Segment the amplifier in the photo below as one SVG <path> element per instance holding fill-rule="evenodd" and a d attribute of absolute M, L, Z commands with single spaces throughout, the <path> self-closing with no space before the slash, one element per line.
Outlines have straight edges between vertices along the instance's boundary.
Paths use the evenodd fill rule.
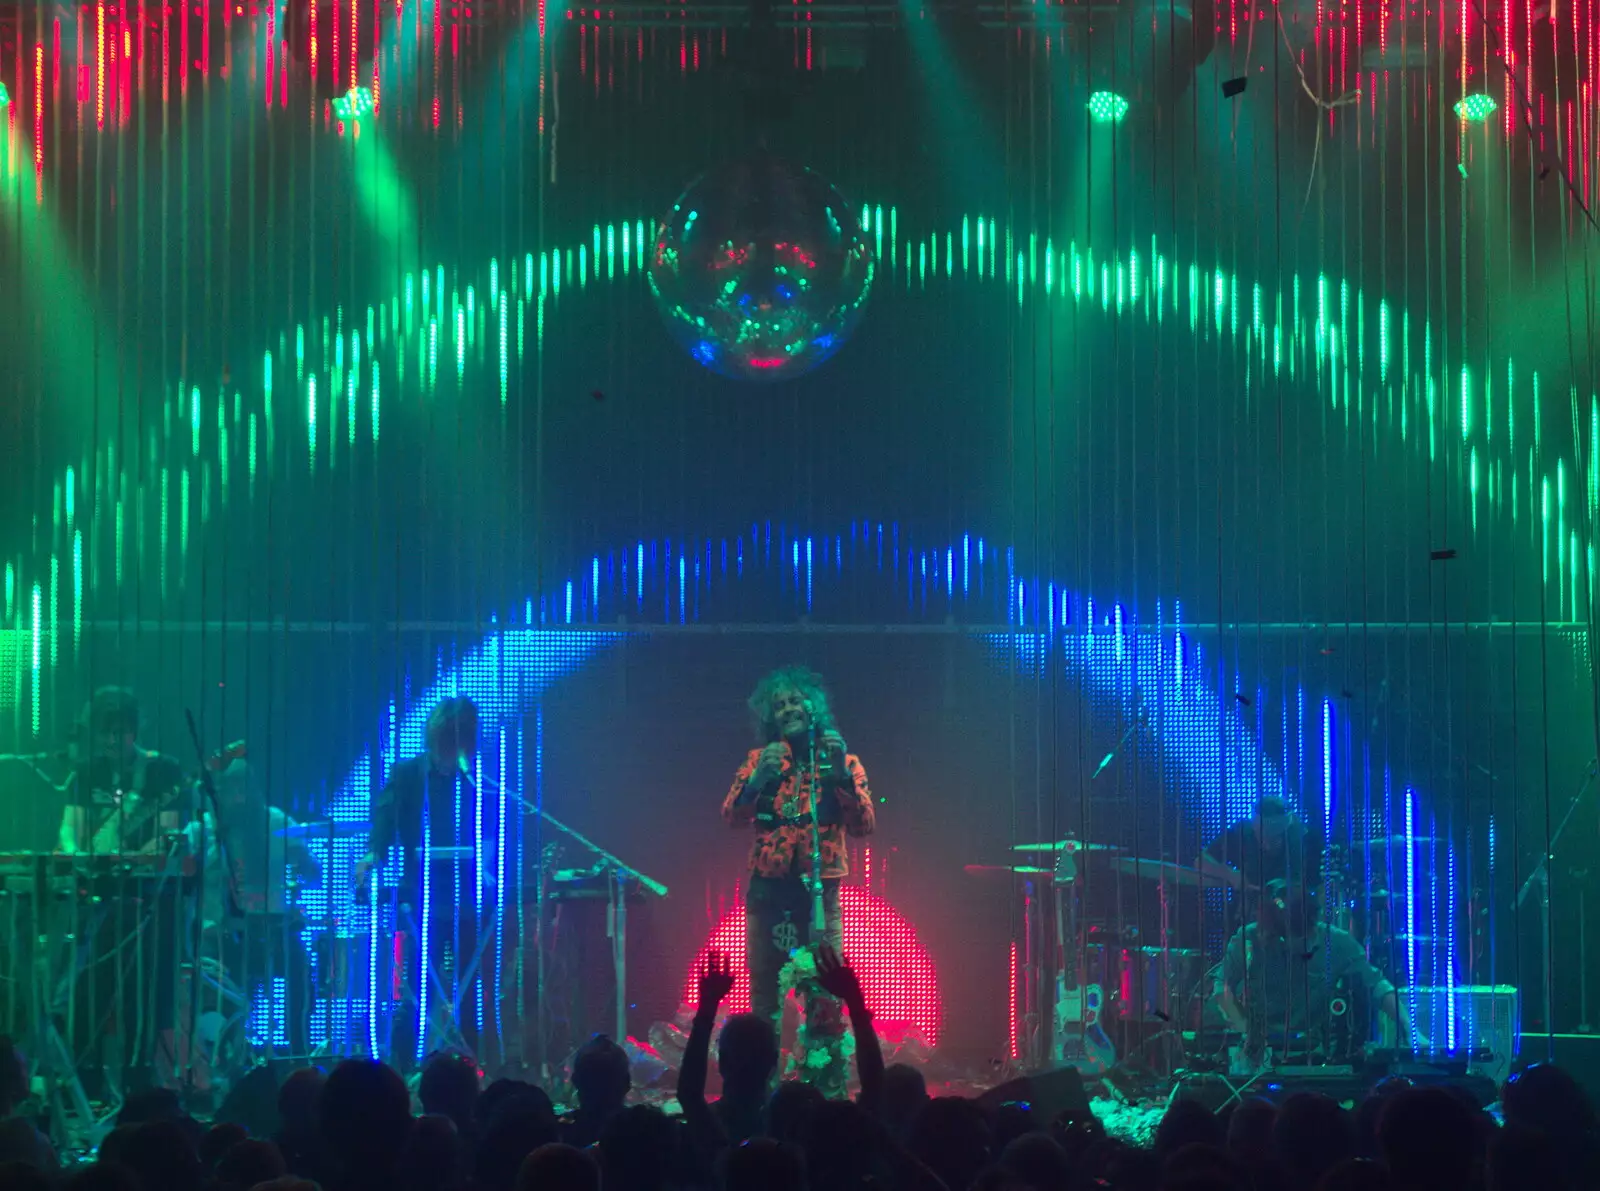
<path fill-rule="evenodd" d="M 1520 1012 L 1518 987 L 1510 985 L 1462 985 L 1454 986 L 1422 986 L 1397 992 L 1402 1005 L 1415 1007 L 1415 1027 L 1430 1043 L 1421 1054 L 1450 1056 L 1466 1060 L 1468 1073 L 1485 1077 L 1499 1085 L 1509 1075 L 1520 1046 Z"/>

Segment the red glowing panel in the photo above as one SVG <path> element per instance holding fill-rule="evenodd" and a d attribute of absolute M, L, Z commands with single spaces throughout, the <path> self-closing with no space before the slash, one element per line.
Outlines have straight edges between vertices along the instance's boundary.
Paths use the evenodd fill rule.
<path fill-rule="evenodd" d="M 841 886 L 841 923 L 844 952 L 861 979 L 873 1017 L 881 1024 L 892 1023 L 910 1025 L 931 1046 L 938 1042 L 942 1024 L 942 1008 L 935 967 L 912 927 L 888 902 L 859 885 Z M 711 948 L 725 952 L 737 979 L 724 1008 L 735 1014 L 750 1010 L 749 976 L 745 956 L 745 909 L 742 901 L 722 919 L 696 956 L 684 983 L 683 1004 L 697 1005 L 697 976 Z"/>

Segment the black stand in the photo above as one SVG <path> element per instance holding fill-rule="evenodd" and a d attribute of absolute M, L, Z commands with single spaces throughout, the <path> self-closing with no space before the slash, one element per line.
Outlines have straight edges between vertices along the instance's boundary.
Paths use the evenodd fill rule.
<path fill-rule="evenodd" d="M 527 814 L 535 816 L 599 857 L 612 879 L 610 883 L 612 896 L 608 914 L 616 983 L 616 1041 L 620 1044 L 627 1038 L 626 951 L 627 903 L 628 884 L 633 883 L 660 897 L 667 896 L 668 888 L 629 865 L 579 832 L 519 795 L 510 793 L 497 783 L 484 779 L 482 784 L 492 792 L 515 800 Z M 539 860 L 540 871 L 539 928 L 537 990 L 538 1034 L 541 1066 L 545 1065 L 547 1044 L 546 997 L 543 956 L 543 899 L 545 857 L 541 854 Z"/>
<path fill-rule="evenodd" d="M 1549 866 L 1554 857 L 1555 850 L 1580 803 L 1595 779 L 1599 762 L 1591 759 L 1582 782 L 1572 797 L 1562 819 L 1549 841 L 1545 853 L 1523 884 L 1516 898 L 1515 907 L 1520 911 L 1536 883 L 1540 889 L 1540 925 L 1543 954 L 1542 999 L 1546 1039 L 1552 1038 L 1555 1031 L 1552 1020 L 1553 1004 L 1552 996 L 1553 948 L 1550 915 Z"/>

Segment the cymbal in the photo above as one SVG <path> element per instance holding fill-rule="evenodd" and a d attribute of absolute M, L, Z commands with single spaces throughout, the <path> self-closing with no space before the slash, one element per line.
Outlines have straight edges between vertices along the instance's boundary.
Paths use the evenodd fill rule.
<path fill-rule="evenodd" d="M 1048 867 L 1027 865 L 985 865 L 969 864 L 964 866 L 964 871 L 969 874 L 985 876 L 991 876 L 1003 874 L 1039 875 L 1049 875 L 1053 873 L 1053 869 Z"/>
<path fill-rule="evenodd" d="M 1356 846 L 1374 851 L 1394 849 L 1404 850 L 1409 846 L 1429 846 L 1446 841 L 1429 836 L 1415 836 L 1407 837 L 1403 835 L 1375 837 L 1363 842 L 1357 842 Z"/>
<path fill-rule="evenodd" d="M 1086 842 L 1068 839 L 1050 842 L 1017 844 L 1012 846 L 1010 850 L 1018 852 L 1058 852 L 1062 851 L 1073 852 L 1081 851 L 1104 852 L 1119 852 L 1124 850 L 1119 846 Z"/>
<path fill-rule="evenodd" d="M 363 834 L 369 831 L 369 825 L 363 822 L 330 821 L 296 822 L 272 832 L 277 838 L 314 838 L 334 836 L 346 836 Z"/>
<path fill-rule="evenodd" d="M 1167 861 L 1134 857 L 1116 857 L 1109 862 L 1114 870 L 1140 878 L 1160 881 L 1184 886 L 1201 887 L 1225 887 L 1237 885 L 1241 878 L 1230 870 L 1204 872 L 1191 867 Z"/>

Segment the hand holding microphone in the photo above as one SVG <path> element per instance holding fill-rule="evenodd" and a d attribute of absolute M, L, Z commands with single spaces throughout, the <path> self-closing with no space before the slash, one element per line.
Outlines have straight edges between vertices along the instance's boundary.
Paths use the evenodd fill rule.
<path fill-rule="evenodd" d="M 841 734 L 835 730 L 830 729 L 822 733 L 818 743 L 818 766 L 821 776 L 831 776 L 842 782 L 848 776 L 846 764 L 847 746 Z"/>
<path fill-rule="evenodd" d="M 774 782 L 781 775 L 787 751 L 786 745 L 781 742 L 767 744 L 762 750 L 756 767 L 751 777 L 750 785 L 756 789 L 762 789 Z"/>

